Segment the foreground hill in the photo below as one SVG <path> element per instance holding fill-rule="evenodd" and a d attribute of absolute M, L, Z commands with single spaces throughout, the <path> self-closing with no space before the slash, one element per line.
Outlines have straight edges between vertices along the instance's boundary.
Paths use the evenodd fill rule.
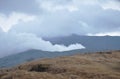
<path fill-rule="evenodd" d="M 109 52 L 102 52 L 83 54 L 79 54 L 71 56 L 66 56 L 62 57 L 54 58 L 45 59 L 32 61 L 18 66 L 13 68 L 8 69 L 4 69 L 0 70 L 0 79 L 120 79 L 120 51 L 113 51 Z"/>

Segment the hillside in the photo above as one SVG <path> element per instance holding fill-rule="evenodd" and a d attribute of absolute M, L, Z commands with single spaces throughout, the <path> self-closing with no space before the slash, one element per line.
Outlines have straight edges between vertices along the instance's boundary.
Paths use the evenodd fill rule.
<path fill-rule="evenodd" d="M 34 60 L 38 59 L 47 58 L 52 58 L 62 56 L 66 56 L 75 54 L 79 52 L 79 50 L 68 51 L 62 52 L 51 52 L 38 50 L 32 49 L 33 50 L 29 50 L 15 54 L 12 54 L 12 55 L 1 58 L 0 59 L 0 68 L 3 68 L 15 66 L 19 64 L 23 64 L 22 63 Z M 81 53 L 84 53 L 86 51 L 84 50 L 80 50 Z"/>
<path fill-rule="evenodd" d="M 69 56 L 59 57 L 55 58 L 51 58 L 39 60 L 36 60 L 29 62 L 23 64 L 9 69 L 1 69 L 0 72 L 0 79 L 120 79 L 120 51 L 113 51 L 109 52 L 102 52 L 92 53 L 80 54 Z"/>
<path fill-rule="evenodd" d="M 120 48 L 120 37 L 118 36 L 100 36 L 102 37 L 96 36 L 82 36 L 73 34 L 69 36 L 50 37 L 52 38 L 48 37 L 47 39 L 47 37 L 43 37 L 43 39 L 49 41 L 53 44 L 60 44 L 68 46 L 68 45 L 73 44 L 79 43 L 83 45 L 84 47 L 85 45 L 85 49 L 74 50 L 70 51 L 58 52 L 54 52 L 44 51 L 32 49 L 31 51 L 31 49 L 23 52 L 19 52 L 15 54 L 12 54 L 8 56 L 1 58 L 0 59 L 0 68 L 2 68 L 14 66 L 19 65 L 19 64 L 33 60 L 39 59 L 42 58 L 50 58 L 62 56 L 66 56 L 75 54 L 79 53 L 83 53 L 88 52 L 90 53 L 98 51 L 114 50 L 119 50 Z"/>

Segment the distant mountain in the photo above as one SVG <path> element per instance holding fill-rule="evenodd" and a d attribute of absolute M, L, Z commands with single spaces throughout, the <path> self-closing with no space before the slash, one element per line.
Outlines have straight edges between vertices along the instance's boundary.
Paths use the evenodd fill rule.
<path fill-rule="evenodd" d="M 73 34 L 73 35 L 62 37 L 47 38 L 42 38 L 45 40 L 52 42 L 54 44 L 63 44 L 67 46 L 71 44 L 79 43 L 86 47 L 86 50 L 97 51 L 112 50 L 119 50 L 120 48 L 120 37 L 118 36 L 81 36 Z"/>
<path fill-rule="evenodd" d="M 68 51 L 64 52 L 50 52 L 38 50 L 33 50 L 35 49 L 31 50 L 30 50 L 16 54 L 4 57 L 5 58 L 0 58 L 0 68 L 10 67 L 26 62 L 31 61 L 37 59 L 45 58 L 49 58 L 61 56 L 65 56 L 72 55 L 79 52 L 79 50 Z M 80 50 L 83 51 L 85 50 Z"/>
<path fill-rule="evenodd" d="M 63 44 L 67 46 L 71 44 L 79 43 L 86 47 L 86 49 L 75 50 L 63 52 L 52 52 L 37 50 L 30 50 L 23 52 L 22 52 L 18 54 L 11 55 L 3 58 L 0 58 L 0 68 L 9 67 L 13 66 L 26 62 L 37 59 L 44 58 L 50 58 L 54 57 L 63 56 L 72 55 L 77 53 L 94 52 L 100 51 L 113 50 L 120 50 L 120 37 L 116 36 L 115 37 L 109 36 L 104 36 L 100 37 L 96 36 L 84 36 L 74 35 L 74 34 L 72 35 L 63 37 L 47 38 L 44 37 L 43 39 L 47 41 L 49 41 L 53 43 L 54 44 Z"/>

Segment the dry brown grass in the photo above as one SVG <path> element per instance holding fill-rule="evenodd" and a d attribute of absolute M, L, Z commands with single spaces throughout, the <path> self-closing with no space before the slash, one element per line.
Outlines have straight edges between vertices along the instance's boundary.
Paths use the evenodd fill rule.
<path fill-rule="evenodd" d="M 36 61 L 29 62 L 13 68 L 9 69 L 4 69 L 0 71 L 0 79 L 120 79 L 120 51 L 114 51 L 110 52 L 100 52 L 89 54 L 83 54 L 77 55 L 66 57 L 61 57 L 49 59 L 36 60 Z"/>

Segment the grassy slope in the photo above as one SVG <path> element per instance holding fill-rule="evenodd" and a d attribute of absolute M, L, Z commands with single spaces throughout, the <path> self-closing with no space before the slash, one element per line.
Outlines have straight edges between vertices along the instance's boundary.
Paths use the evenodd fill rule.
<path fill-rule="evenodd" d="M 10 69 L 6 69 L 0 70 L 0 79 L 120 79 L 120 51 L 114 51 L 112 52 L 101 52 L 89 54 L 82 54 L 66 57 L 61 57 L 49 59 L 46 59 L 38 60 L 26 63 L 16 67 Z"/>

